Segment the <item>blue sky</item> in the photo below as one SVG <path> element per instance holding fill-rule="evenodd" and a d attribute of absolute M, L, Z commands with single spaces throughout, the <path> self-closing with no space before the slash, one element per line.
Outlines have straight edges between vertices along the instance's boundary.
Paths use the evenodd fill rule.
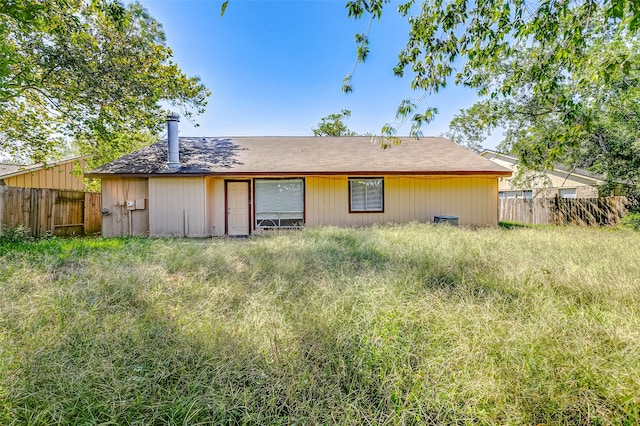
<path fill-rule="evenodd" d="M 407 39 L 408 25 L 395 11 L 396 2 L 391 3 L 380 21 L 374 21 L 369 36 L 371 52 L 366 62 L 358 66 L 353 78 L 353 93 L 341 93 L 342 80 L 352 69 L 355 59 L 354 35 L 366 30 L 368 19 L 355 20 L 347 18 L 346 0 L 265 0 L 259 1 L 231 0 L 224 16 L 220 17 L 221 0 L 142 0 L 141 2 L 164 27 L 168 45 L 173 49 L 175 60 L 188 75 L 198 75 L 212 92 L 206 112 L 196 119 L 201 127 L 194 127 L 184 119 L 180 124 L 180 136 L 260 136 L 312 135 L 312 130 L 323 116 L 345 109 L 352 110 L 352 115 L 346 122 L 351 129 L 360 133 L 378 133 L 385 123 L 393 122 L 398 104 L 404 98 L 419 98 L 423 93 L 410 91 L 410 77 L 398 78 L 392 72 L 398 53 Z M 452 85 L 428 100 L 429 105 L 437 107 L 441 114 L 423 130 L 424 135 L 439 135 L 447 131 L 450 119 L 462 108 L 468 107 L 477 99 L 472 91 Z M 399 135 L 407 135 L 410 128 L 408 124 L 399 129 Z"/>

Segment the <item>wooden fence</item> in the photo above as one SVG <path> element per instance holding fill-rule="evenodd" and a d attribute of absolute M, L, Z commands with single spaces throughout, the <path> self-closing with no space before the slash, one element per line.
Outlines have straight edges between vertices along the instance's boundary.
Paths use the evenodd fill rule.
<path fill-rule="evenodd" d="M 48 235 L 65 236 L 98 234 L 101 230 L 101 194 L 78 191 L 68 191 L 45 189 L 23 188 L 0 186 L 0 231 L 21 225 L 29 228 L 31 236 L 38 237 Z"/>
<path fill-rule="evenodd" d="M 567 199 L 556 197 L 554 198 L 519 199 L 500 199 L 498 207 L 499 215 L 499 221 L 517 222 L 531 224 L 551 224 L 560 225 L 573 224 L 591 226 L 616 226 L 619 222 L 620 218 L 627 213 L 632 201 L 624 197 L 611 197 L 576 199 Z"/>

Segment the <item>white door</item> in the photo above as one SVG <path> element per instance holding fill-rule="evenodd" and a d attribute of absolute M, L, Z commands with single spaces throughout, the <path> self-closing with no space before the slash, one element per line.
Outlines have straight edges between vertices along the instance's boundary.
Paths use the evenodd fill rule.
<path fill-rule="evenodd" d="M 227 232 L 229 236 L 244 236 L 249 235 L 249 182 L 227 182 Z"/>

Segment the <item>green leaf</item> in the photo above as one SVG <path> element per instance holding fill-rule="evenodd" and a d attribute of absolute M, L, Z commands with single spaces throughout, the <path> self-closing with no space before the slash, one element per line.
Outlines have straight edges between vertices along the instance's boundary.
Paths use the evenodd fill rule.
<path fill-rule="evenodd" d="M 396 119 L 401 120 L 408 116 L 415 110 L 416 106 L 416 104 L 412 101 L 408 99 L 403 99 L 398 107 L 396 114 Z"/>
<path fill-rule="evenodd" d="M 342 120 L 351 116 L 351 111 L 343 108 L 340 113 L 330 114 L 322 118 L 317 128 L 311 128 L 315 136 L 355 136 L 357 133 L 349 129 Z"/>
<path fill-rule="evenodd" d="M 202 112 L 210 93 L 197 77 L 189 77 L 172 60 L 172 51 L 165 43 L 165 36 L 161 27 L 139 3 L 123 6 L 119 1 L 105 0 L 80 1 L 52 0 L 45 2 L 25 1 L 10 4 L 20 4 L 20 11 L 1 16 L 13 20 L 10 26 L 0 26 L 0 154 L 9 154 L 25 160 L 51 158 L 71 147 L 77 152 L 92 156 L 94 165 L 114 159 L 157 139 L 163 126 L 163 111 L 161 105 L 171 104 L 184 111 L 186 118 Z M 0 3 L 0 15 L 7 11 L 5 3 Z M 38 4 L 32 10 L 30 4 Z"/>
<path fill-rule="evenodd" d="M 343 80 L 342 88 L 341 88 L 343 93 L 351 93 L 353 90 L 351 80 L 351 76 L 349 73 Z"/>
<path fill-rule="evenodd" d="M 224 16 L 226 10 L 229 2 L 229 0 L 225 0 L 222 4 L 221 7 L 221 11 L 220 15 L 221 17 Z"/>

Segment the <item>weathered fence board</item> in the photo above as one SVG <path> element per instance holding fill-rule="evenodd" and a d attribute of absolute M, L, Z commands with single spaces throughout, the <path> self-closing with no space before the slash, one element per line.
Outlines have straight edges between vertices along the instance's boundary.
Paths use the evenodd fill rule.
<path fill-rule="evenodd" d="M 49 234 L 60 236 L 67 236 L 99 233 L 101 226 L 101 199 L 100 194 L 77 191 L 66 191 L 46 189 L 23 188 L 0 186 L 0 231 L 21 225 L 29 228 L 31 236 L 37 237 Z"/>
<path fill-rule="evenodd" d="M 84 233 L 84 192 L 58 191 L 56 195 L 56 199 L 53 205 L 54 209 L 53 231 L 54 235 L 80 235 Z"/>
<path fill-rule="evenodd" d="M 85 192 L 84 213 L 84 233 L 88 235 L 99 234 L 101 233 L 101 223 L 102 219 L 101 208 L 101 193 L 95 193 Z"/>
<path fill-rule="evenodd" d="M 589 226 L 616 226 L 620 220 L 628 211 L 631 201 L 625 197 L 610 197 L 575 199 L 567 199 L 557 197 L 553 198 L 519 199 L 499 199 L 499 220 L 532 224 L 553 224 L 560 225 L 573 224 Z"/>

